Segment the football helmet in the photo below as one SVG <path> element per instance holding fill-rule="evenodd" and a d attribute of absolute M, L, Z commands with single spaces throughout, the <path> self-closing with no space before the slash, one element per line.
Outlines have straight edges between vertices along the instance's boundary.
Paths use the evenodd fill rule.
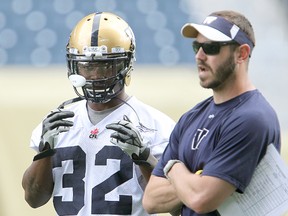
<path fill-rule="evenodd" d="M 134 34 L 128 23 L 118 16 L 114 14 L 106 12 L 92 13 L 80 20 L 72 31 L 66 48 L 66 55 L 68 70 L 68 76 L 77 95 L 81 97 L 96 103 L 105 103 L 109 101 L 120 93 L 124 87 L 125 84 L 128 85 L 130 81 L 130 74 L 133 69 L 133 63 L 135 59 L 135 50 L 136 46 Z"/>

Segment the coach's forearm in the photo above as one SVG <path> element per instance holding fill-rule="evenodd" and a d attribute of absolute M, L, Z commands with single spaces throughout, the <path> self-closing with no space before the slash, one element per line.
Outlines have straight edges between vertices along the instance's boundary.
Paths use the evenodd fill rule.
<path fill-rule="evenodd" d="M 53 181 L 52 172 L 51 157 L 47 157 L 40 160 L 34 161 L 30 166 L 25 172 L 23 176 L 22 182 L 22 186 L 25 192 L 25 199 L 26 201 L 31 207 L 36 208 L 41 206 L 48 202 L 51 197 L 53 189 Z"/>
<path fill-rule="evenodd" d="M 143 202 L 143 206 L 147 212 L 151 214 L 154 213 L 158 213 L 173 212 L 180 208 L 182 205 L 181 201 L 178 198 L 174 189 L 174 188 L 166 178 L 159 177 L 152 175 L 146 187 L 144 194 L 142 204 Z"/>
<path fill-rule="evenodd" d="M 226 181 L 216 177 L 191 173 L 183 163 L 175 163 L 172 167 L 168 173 L 169 180 L 175 189 L 177 196 L 183 203 L 187 207 L 199 214 L 203 214 L 211 212 L 217 209 L 236 189 L 233 185 Z"/>

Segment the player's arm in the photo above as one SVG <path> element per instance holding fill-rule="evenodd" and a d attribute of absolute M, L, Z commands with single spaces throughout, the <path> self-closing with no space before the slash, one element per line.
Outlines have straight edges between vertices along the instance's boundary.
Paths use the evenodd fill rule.
<path fill-rule="evenodd" d="M 224 201 L 227 198 L 236 190 L 235 186 L 219 178 L 191 173 L 182 162 L 175 163 L 167 170 L 166 168 L 166 175 L 171 183 L 175 189 L 177 197 L 189 208 L 200 214 L 211 212 L 217 209 Z M 165 167 L 164 172 L 165 174 Z"/>
<path fill-rule="evenodd" d="M 26 201 L 31 207 L 36 208 L 41 206 L 48 202 L 51 197 L 53 189 L 52 166 L 51 157 L 46 157 L 40 160 L 34 161 L 32 163 L 25 172 L 23 176 L 22 182 L 22 186 L 25 191 L 25 199 Z"/>
<path fill-rule="evenodd" d="M 154 169 L 150 166 L 143 165 L 139 165 L 139 167 L 141 171 L 141 172 L 144 177 L 146 181 L 146 183 L 149 181 L 151 174 L 153 170 Z"/>
<path fill-rule="evenodd" d="M 70 111 L 58 110 L 51 112 L 44 120 L 42 123 L 42 131 L 41 138 L 39 146 L 39 153 L 34 158 L 32 163 L 25 172 L 22 179 L 22 186 L 25 192 L 25 199 L 30 206 L 34 208 L 44 205 L 50 198 L 52 194 L 54 183 L 53 184 L 52 167 L 52 157 L 56 151 L 54 148 L 57 138 L 60 133 L 68 131 L 71 126 L 73 126 L 73 122 L 64 119 L 69 118 L 74 116 L 74 113 Z"/>
<path fill-rule="evenodd" d="M 111 143 L 112 143 L 121 148 L 123 152 L 124 152 L 132 159 L 134 163 L 138 165 L 146 181 L 148 181 L 151 175 L 151 173 L 158 161 L 152 153 L 151 155 L 150 149 L 147 144 L 143 142 L 141 135 L 136 127 L 130 121 L 127 116 L 124 116 L 123 120 L 113 123 L 107 125 L 106 128 L 116 131 L 111 134 Z"/>

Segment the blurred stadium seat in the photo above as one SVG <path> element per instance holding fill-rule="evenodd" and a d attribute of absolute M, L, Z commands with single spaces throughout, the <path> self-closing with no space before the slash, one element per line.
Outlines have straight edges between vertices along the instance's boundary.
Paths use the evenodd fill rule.
<path fill-rule="evenodd" d="M 84 1 L 70 0 L 55 0 L 51 1 L 35 0 L 2 0 L 0 10 L 0 65 L 21 64 L 29 64 L 39 66 L 44 66 L 52 64 L 60 64 L 65 62 L 65 47 L 70 33 L 75 24 L 84 16 L 97 11 L 108 11 L 116 13 L 127 21 L 134 31 L 136 37 L 137 49 L 137 62 L 147 64 L 155 64 L 172 65 L 194 61 L 193 55 L 187 55 L 187 52 L 191 52 L 190 42 L 181 38 L 180 31 L 181 27 L 188 19 L 188 15 L 185 11 L 185 1 L 171 1 L 168 5 L 166 0 L 127 0 L 123 1 L 109 0 Z"/>

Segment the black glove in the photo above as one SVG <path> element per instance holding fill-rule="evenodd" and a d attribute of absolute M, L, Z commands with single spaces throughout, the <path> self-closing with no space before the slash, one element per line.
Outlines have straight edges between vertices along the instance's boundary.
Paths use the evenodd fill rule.
<path fill-rule="evenodd" d="M 54 149 L 54 146 L 57 140 L 59 133 L 68 131 L 73 124 L 73 121 L 63 120 L 74 116 L 74 112 L 70 111 L 68 111 L 57 109 L 59 110 L 53 111 L 43 120 L 42 125 L 42 132 L 41 139 L 39 147 L 40 152 L 48 148 L 49 149 Z"/>
<path fill-rule="evenodd" d="M 140 133 L 136 127 L 132 124 L 128 117 L 124 115 L 123 120 L 121 120 L 117 122 L 106 125 L 106 128 L 114 130 L 115 132 L 111 134 L 111 143 L 112 143 L 120 147 L 133 161 L 135 163 L 138 165 L 145 165 L 154 166 L 155 164 L 154 163 L 156 159 L 157 162 L 157 159 L 153 157 L 155 156 L 150 155 L 150 148 L 147 147 L 147 143 L 144 143 Z M 155 159 L 151 161 L 147 159 L 151 157 Z"/>

